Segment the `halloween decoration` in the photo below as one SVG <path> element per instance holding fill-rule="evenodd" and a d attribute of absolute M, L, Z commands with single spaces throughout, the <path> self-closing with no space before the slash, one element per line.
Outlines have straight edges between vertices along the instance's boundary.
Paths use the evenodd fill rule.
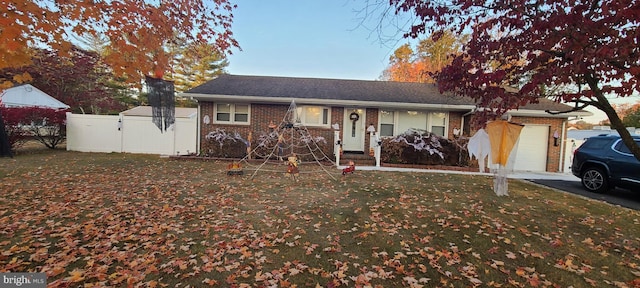
<path fill-rule="evenodd" d="M 479 167 L 479 172 L 485 172 L 486 165 L 485 160 L 491 151 L 491 145 L 488 134 L 484 129 L 480 129 L 469 139 L 468 146 L 469 156 L 471 157 L 475 156 L 478 161 Z"/>
<path fill-rule="evenodd" d="M 513 123 L 503 120 L 498 120 L 488 123 L 486 129 L 491 145 L 491 159 L 493 164 L 497 164 L 498 166 L 494 181 L 494 192 L 499 196 L 504 196 L 508 195 L 507 178 L 507 164 L 513 149 L 515 147 L 521 132 L 523 125 Z"/>
<path fill-rule="evenodd" d="M 229 176 L 238 175 L 242 175 L 244 174 L 241 164 L 235 162 L 228 165 L 227 174 Z"/>
<path fill-rule="evenodd" d="M 169 127 L 175 123 L 175 110 L 174 87 L 173 82 L 147 76 L 146 80 L 148 95 L 148 100 L 151 107 L 152 105 L 152 121 L 163 133 Z"/>
<path fill-rule="evenodd" d="M 353 174 L 356 168 L 355 169 L 355 165 L 354 161 L 349 161 L 348 164 L 349 165 L 342 170 L 342 175 L 346 175 L 348 173 Z"/>
<path fill-rule="evenodd" d="M 287 173 L 293 180 L 298 181 L 299 170 L 298 166 L 300 163 L 295 153 L 291 155 L 293 156 L 289 156 L 287 160 Z"/>
<path fill-rule="evenodd" d="M 244 171 L 249 171 L 250 178 L 254 178 L 259 172 L 270 172 L 282 175 L 283 171 L 282 167 L 283 163 L 287 166 L 285 176 L 290 176 L 297 181 L 300 174 L 309 173 L 324 173 L 334 180 L 340 170 L 329 171 L 329 169 L 337 166 L 336 162 L 324 152 L 323 145 L 327 145 L 327 140 L 320 136 L 313 136 L 301 121 L 296 104 L 293 100 L 280 124 L 272 120 L 264 123 L 265 130 L 261 134 L 252 133 L 246 147 L 246 156 L 236 162 L 242 163 Z M 303 160 L 307 163 L 314 163 L 314 165 L 308 165 L 301 171 L 300 166 Z"/>

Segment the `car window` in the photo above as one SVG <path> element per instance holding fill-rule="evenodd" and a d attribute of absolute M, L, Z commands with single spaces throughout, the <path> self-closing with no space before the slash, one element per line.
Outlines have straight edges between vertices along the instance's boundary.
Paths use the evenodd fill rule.
<path fill-rule="evenodd" d="M 605 147 L 608 142 L 609 144 L 610 140 L 610 139 L 593 138 L 589 138 L 583 145 L 583 148 L 597 149 L 601 149 Z"/>
<path fill-rule="evenodd" d="M 624 153 L 631 154 L 631 152 L 629 148 L 624 144 L 622 140 L 617 140 L 619 141 L 615 144 L 614 149 L 615 150 L 619 152 Z M 636 140 L 636 144 L 639 145 L 640 145 L 640 141 L 638 140 Z"/>

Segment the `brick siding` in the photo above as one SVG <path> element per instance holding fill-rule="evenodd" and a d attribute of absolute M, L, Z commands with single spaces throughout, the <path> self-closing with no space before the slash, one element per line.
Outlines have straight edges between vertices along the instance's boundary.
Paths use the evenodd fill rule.
<path fill-rule="evenodd" d="M 208 133 L 218 128 L 224 129 L 228 132 L 238 132 L 244 139 L 248 138 L 249 132 L 253 133 L 254 139 L 259 135 L 269 132 L 269 124 L 271 121 L 277 125 L 281 123 L 290 105 L 262 104 L 251 104 L 249 124 L 218 124 L 214 123 L 215 115 L 213 114 L 214 108 L 214 103 L 203 101 L 200 103 L 201 115 L 199 120 L 201 124 L 200 139 L 200 144 L 202 148 L 206 140 L 205 137 Z M 565 119 L 559 118 L 529 117 L 518 117 L 514 116 L 511 121 L 524 124 L 538 124 L 549 125 L 549 137 L 547 137 L 547 148 L 546 171 L 551 172 L 557 172 L 563 159 L 560 143 L 566 139 L 559 139 L 559 146 L 554 146 L 553 132 L 557 130 L 559 134 L 566 137 L 566 133 L 562 133 L 562 125 Z M 449 117 L 448 134 L 449 138 L 453 138 L 453 130 L 456 128 L 462 128 L 463 135 L 467 136 L 472 135 L 475 131 L 469 128 L 470 116 L 465 117 L 464 127 L 459 127 L 463 116 L 463 112 L 450 112 Z M 327 155 L 333 155 L 334 131 L 331 127 L 306 127 L 312 136 L 321 136 L 325 138 L 327 142 L 323 147 L 323 152 Z M 340 107 L 331 107 L 330 124 L 337 123 L 342 126 L 344 114 L 344 108 Z M 371 124 L 378 128 L 378 108 L 367 108 L 365 123 L 367 128 Z M 211 124 L 204 124 L 202 120 L 206 114 L 211 118 Z M 365 148 L 368 149 L 369 145 L 369 134 L 365 135 Z"/>

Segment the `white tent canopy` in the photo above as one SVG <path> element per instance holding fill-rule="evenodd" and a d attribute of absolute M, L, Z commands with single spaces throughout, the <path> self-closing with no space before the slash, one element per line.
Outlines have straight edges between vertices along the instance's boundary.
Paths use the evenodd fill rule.
<path fill-rule="evenodd" d="M 71 107 L 47 94 L 35 87 L 29 84 L 25 84 L 23 85 L 15 86 L 6 90 L 0 94 L 2 104 L 7 107 L 27 107 L 34 106 L 58 109 L 67 109 Z"/>

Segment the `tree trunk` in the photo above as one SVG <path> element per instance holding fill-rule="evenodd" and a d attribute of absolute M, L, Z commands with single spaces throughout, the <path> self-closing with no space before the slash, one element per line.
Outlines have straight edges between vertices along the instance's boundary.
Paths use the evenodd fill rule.
<path fill-rule="evenodd" d="M 629 149 L 636 159 L 640 160 L 640 147 L 635 141 L 632 137 L 630 133 L 626 128 L 622 121 L 612 108 L 610 109 L 614 112 L 604 111 L 607 115 L 610 121 L 612 126 L 619 134 L 623 142 Z M 608 102 L 606 103 L 611 107 Z"/>
<path fill-rule="evenodd" d="M 2 117 L 2 113 L 0 110 L 0 157 L 13 157 L 11 149 L 12 148 L 9 142 L 8 136 L 6 131 L 5 128 L 4 121 Z"/>
<path fill-rule="evenodd" d="M 626 128 L 619 116 L 604 95 L 597 85 L 597 80 L 592 77 L 587 77 L 587 82 L 591 88 L 597 100 L 597 105 L 594 106 L 604 112 L 608 117 L 610 121 L 611 125 L 619 134 L 623 142 L 629 149 L 636 159 L 640 160 L 640 147 L 635 141 L 632 137 L 630 133 Z"/>

